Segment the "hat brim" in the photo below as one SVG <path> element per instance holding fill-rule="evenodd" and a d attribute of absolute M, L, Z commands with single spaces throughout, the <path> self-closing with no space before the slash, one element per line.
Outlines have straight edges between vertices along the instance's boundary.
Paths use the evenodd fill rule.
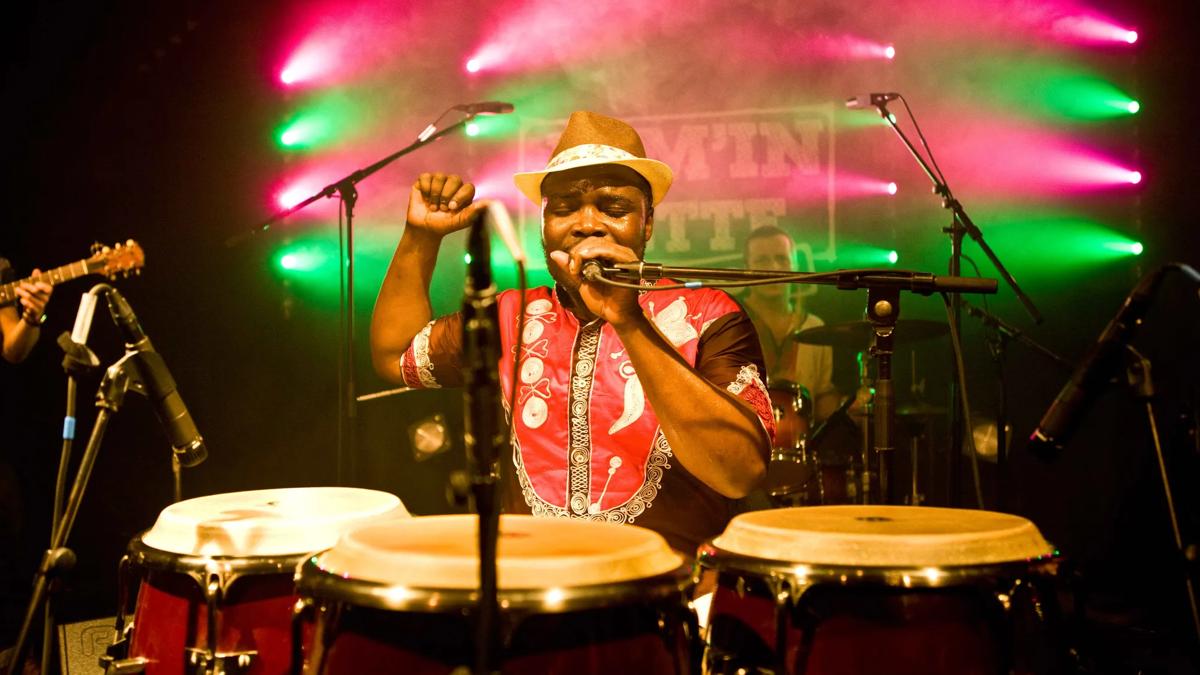
<path fill-rule="evenodd" d="M 531 202 L 540 207 L 542 203 L 541 185 L 545 177 L 550 173 L 560 172 L 581 167 L 614 164 L 628 167 L 646 179 L 651 188 L 652 206 L 657 206 L 665 196 L 673 182 L 673 171 L 663 162 L 646 158 L 612 159 L 588 157 L 560 165 L 551 170 L 515 173 L 513 178 L 516 186 Z"/>

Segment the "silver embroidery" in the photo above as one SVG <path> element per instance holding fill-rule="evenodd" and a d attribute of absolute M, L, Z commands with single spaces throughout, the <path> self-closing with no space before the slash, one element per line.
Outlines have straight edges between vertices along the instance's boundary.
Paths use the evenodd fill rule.
<path fill-rule="evenodd" d="M 577 340 L 573 376 L 570 383 L 569 406 L 568 483 L 568 506 L 575 515 L 585 515 L 589 505 L 591 447 L 590 422 L 588 413 L 596 359 L 602 323 L 595 322 L 581 328 Z"/>
<path fill-rule="evenodd" d="M 430 358 L 429 349 L 430 336 L 434 322 L 430 321 L 412 340 L 412 351 L 415 363 L 414 364 L 422 387 L 435 388 L 440 387 L 434 375 L 434 366 Z M 401 369 L 404 369 L 408 355 L 407 350 L 401 358 Z"/>

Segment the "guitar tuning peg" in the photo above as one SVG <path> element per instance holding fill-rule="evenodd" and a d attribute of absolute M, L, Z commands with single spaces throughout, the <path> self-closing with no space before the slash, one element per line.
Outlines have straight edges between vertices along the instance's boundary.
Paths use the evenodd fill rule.
<path fill-rule="evenodd" d="M 133 239 L 129 239 L 125 242 L 127 246 L 133 246 L 135 245 L 135 241 Z"/>
<path fill-rule="evenodd" d="M 106 246 L 102 246 L 100 250 L 101 253 L 108 253 L 111 251 L 110 247 Z"/>
<path fill-rule="evenodd" d="M 117 250 L 118 249 L 122 248 L 122 243 L 118 242 L 114 244 L 114 246 Z"/>

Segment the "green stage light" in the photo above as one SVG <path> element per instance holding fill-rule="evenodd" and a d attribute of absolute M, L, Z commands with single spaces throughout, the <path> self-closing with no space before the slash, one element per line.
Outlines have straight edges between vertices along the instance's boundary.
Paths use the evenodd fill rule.
<path fill-rule="evenodd" d="M 898 251 L 892 250 L 887 254 L 887 259 L 890 264 L 896 264 L 899 258 Z"/>
<path fill-rule="evenodd" d="M 352 105 L 340 94 L 334 93 L 312 102 L 299 111 L 277 131 L 277 143 L 282 149 L 289 150 L 311 149 L 325 146 L 340 138 L 341 130 L 360 126 L 357 119 L 359 115 Z"/>
<path fill-rule="evenodd" d="M 1025 55 L 1004 54 L 997 57 L 994 61 L 977 66 L 983 71 L 980 81 L 989 83 L 983 94 L 1019 112 L 1037 117 L 1084 121 L 1095 121 L 1135 114 L 1140 110 L 1140 104 L 1103 76 L 1080 65 L 1029 58 Z"/>

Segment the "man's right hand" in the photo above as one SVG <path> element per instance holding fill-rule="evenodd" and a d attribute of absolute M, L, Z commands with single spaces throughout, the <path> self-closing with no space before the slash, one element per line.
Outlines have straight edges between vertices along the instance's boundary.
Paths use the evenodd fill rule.
<path fill-rule="evenodd" d="M 487 207 L 487 201 L 473 202 L 476 187 L 455 174 L 423 173 L 413 185 L 406 218 L 407 226 L 440 237 L 465 228 Z"/>

